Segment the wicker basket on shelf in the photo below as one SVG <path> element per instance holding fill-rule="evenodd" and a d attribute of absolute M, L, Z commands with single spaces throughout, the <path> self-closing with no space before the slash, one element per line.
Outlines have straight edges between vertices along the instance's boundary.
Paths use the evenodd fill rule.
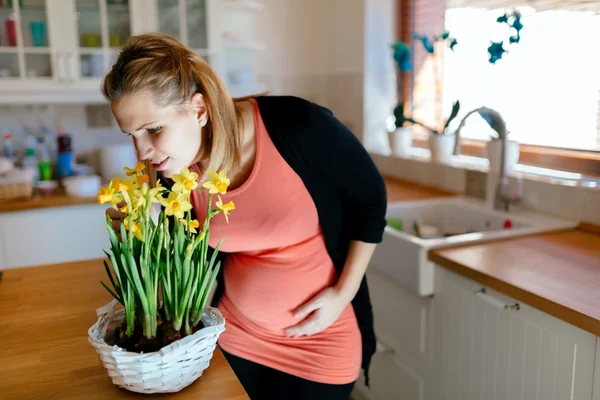
<path fill-rule="evenodd" d="M 26 169 L 16 169 L 1 176 L 0 177 L 0 201 L 7 201 L 25 199 L 31 198 L 33 194 L 33 171 Z"/>
<path fill-rule="evenodd" d="M 225 320 L 217 308 L 206 307 L 201 319 L 205 327 L 192 334 L 170 344 L 158 351 L 145 354 L 127 351 L 116 345 L 106 344 L 105 339 L 110 328 L 120 324 L 124 317 L 124 310 L 114 311 L 114 307 L 118 302 L 114 301 L 97 310 L 98 320 L 88 331 L 89 341 L 96 350 L 113 383 L 118 386 L 130 391 L 147 394 L 177 392 L 189 385 L 201 376 L 204 370 L 208 367 L 219 337 L 224 330 Z"/>

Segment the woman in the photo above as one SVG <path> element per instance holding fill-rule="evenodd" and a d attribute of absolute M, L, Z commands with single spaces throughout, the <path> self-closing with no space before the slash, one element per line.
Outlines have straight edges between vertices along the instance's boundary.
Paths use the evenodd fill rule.
<path fill-rule="evenodd" d="M 229 224 L 221 214 L 211 221 L 211 246 L 226 238 L 221 248 L 224 264 L 213 302 L 226 318 L 226 331 L 220 336 L 219 345 L 237 376 L 252 399 L 348 399 L 362 366 L 366 374 L 375 346 L 370 300 L 364 274 L 376 244 L 381 241 L 387 202 L 384 182 L 369 156 L 355 136 L 326 109 L 299 98 L 287 96 L 262 96 L 232 99 L 220 79 L 204 60 L 170 36 L 162 34 L 146 34 L 130 38 L 104 81 L 102 90 L 122 131 L 133 138 L 139 159 L 151 164 L 163 180 L 187 166 L 204 181 L 208 170 L 227 171 L 231 184 L 222 202 L 234 201 L 237 208 Z M 205 192 L 192 192 L 192 203 L 198 220 L 204 219 L 208 201 Z M 118 225 L 119 215 L 110 208 L 108 212 Z"/>

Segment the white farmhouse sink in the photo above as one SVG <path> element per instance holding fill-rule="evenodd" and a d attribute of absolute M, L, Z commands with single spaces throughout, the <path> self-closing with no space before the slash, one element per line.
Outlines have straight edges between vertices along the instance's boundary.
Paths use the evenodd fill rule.
<path fill-rule="evenodd" d="M 453 245 L 479 242 L 494 239 L 519 236 L 562 229 L 576 226 L 578 222 L 559 219 L 543 214 L 513 208 L 508 212 L 499 212 L 486 207 L 482 200 L 458 196 L 448 198 L 392 203 L 388 205 L 387 216 L 388 220 L 400 218 L 403 222 L 403 232 L 388 225 L 385 229 L 382 242 L 377 246 L 370 265 L 395 280 L 413 290 L 421 296 L 428 296 L 434 294 L 434 265 L 426 258 L 429 249 L 447 247 Z M 437 227 L 441 235 L 434 238 L 421 238 L 414 235 L 413 226 L 414 220 L 419 220 L 421 224 Z M 503 228 L 507 218 L 512 224 L 512 228 Z M 445 232 L 453 236 L 444 237 Z"/>

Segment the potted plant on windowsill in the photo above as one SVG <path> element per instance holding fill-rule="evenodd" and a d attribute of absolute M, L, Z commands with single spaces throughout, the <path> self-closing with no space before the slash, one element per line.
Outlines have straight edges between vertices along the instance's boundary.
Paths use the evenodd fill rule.
<path fill-rule="evenodd" d="M 103 262 L 111 286 L 101 283 L 114 299 L 108 304 L 97 310 L 98 320 L 88 331 L 89 341 L 96 350 L 113 383 L 128 390 L 141 393 L 177 392 L 197 379 L 208 366 L 219 336 L 225 329 L 225 320 L 217 309 L 207 306 L 208 298 L 220 267 L 216 259 L 222 239 L 209 258 L 210 219 L 222 212 L 226 218 L 235 207 L 232 201 L 224 205 L 220 197 L 213 208 L 213 194 L 225 194 L 229 182 L 225 173 L 210 172 L 211 179 L 201 187 L 209 191 L 207 215 L 202 225 L 191 215 L 190 193 L 198 187 L 198 175 L 184 168 L 172 177 L 175 183 L 170 191 L 159 183 L 150 189 L 148 175 L 144 173 L 144 166 L 139 162 L 135 169 L 125 168 L 127 176 L 114 178 L 107 187 L 100 190 L 98 197 L 99 203 L 110 203 L 115 208 L 124 203 L 120 210 L 123 214 L 118 235 L 113 229 L 112 220 L 107 216 L 107 229 L 110 240 L 110 250 L 104 251 L 110 264 Z M 152 210 L 158 203 L 164 207 L 156 219 L 152 217 Z M 115 311 L 118 303 L 123 308 Z"/>
<path fill-rule="evenodd" d="M 456 136 L 448 131 L 448 127 L 457 115 L 460 109 L 459 101 L 454 102 L 451 112 L 443 127 L 439 129 L 442 119 L 439 107 L 440 78 L 439 76 L 435 51 L 435 43 L 440 42 L 447 43 L 452 51 L 457 44 L 457 40 L 449 35 L 449 31 L 431 38 L 414 33 L 413 38 L 421 44 L 433 62 L 435 87 L 435 128 L 412 117 L 406 117 L 404 101 L 400 101 L 394 110 L 395 131 L 390 133 L 390 144 L 392 148 L 392 154 L 403 156 L 412 141 L 412 131 L 411 126 L 417 125 L 426 129 L 429 134 L 428 141 L 432 162 L 448 162 L 453 152 Z M 394 51 L 394 60 L 398 69 L 402 71 L 410 70 L 412 67 L 410 61 L 410 51 L 407 45 L 401 42 L 396 42 L 392 47 Z"/>

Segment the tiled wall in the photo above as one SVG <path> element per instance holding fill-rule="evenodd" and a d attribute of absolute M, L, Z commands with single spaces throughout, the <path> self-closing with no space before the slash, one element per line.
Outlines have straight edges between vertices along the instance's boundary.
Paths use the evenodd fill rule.
<path fill-rule="evenodd" d="M 19 154 L 25 150 L 25 136 L 21 123 L 26 120 L 37 135 L 39 128 L 39 120 L 43 119 L 56 134 L 59 124 L 66 124 L 69 131 L 72 135 L 73 149 L 77 156 L 92 158 L 92 164 L 97 164 L 97 150 L 102 146 L 124 142 L 130 139 L 121 132 L 113 118 L 111 118 L 111 126 L 104 128 L 89 128 L 86 116 L 86 107 L 82 105 L 68 105 L 28 106 L 21 105 L 17 106 L 0 106 L 0 131 L 10 130 L 13 135 L 15 148 Z"/>
<path fill-rule="evenodd" d="M 590 187 L 580 182 L 554 179 L 540 176 L 529 175 L 523 176 L 524 198 L 519 206 L 563 218 L 600 224 L 600 187 Z M 487 175 L 486 169 L 478 168 L 470 169 L 463 166 L 436 164 L 426 159 L 417 157 L 403 158 L 371 153 L 374 160 L 380 170 L 384 175 L 442 189 L 453 192 L 480 197 L 484 196 L 485 190 L 481 191 L 481 184 L 485 189 L 485 183 L 480 179 L 486 179 Z"/>

